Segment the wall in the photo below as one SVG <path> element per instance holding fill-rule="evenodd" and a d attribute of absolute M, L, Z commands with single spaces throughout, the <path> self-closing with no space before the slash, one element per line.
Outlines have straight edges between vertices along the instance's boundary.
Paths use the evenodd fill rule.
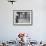
<path fill-rule="evenodd" d="M 31 35 L 31 38 L 34 40 L 38 40 L 36 41 L 44 40 L 42 41 L 46 40 L 46 1 L 44 0 L 17 0 L 16 3 L 15 2 L 13 6 L 10 2 L 7 2 L 7 0 L 0 0 L 0 40 L 12 40 L 10 39 L 15 40 L 15 38 L 16 38 L 18 33 L 21 32 L 25 32 Z M 31 26 L 14 26 L 13 23 L 13 10 L 23 10 L 21 9 L 30 10 L 32 9 L 33 11 L 33 25 Z"/>

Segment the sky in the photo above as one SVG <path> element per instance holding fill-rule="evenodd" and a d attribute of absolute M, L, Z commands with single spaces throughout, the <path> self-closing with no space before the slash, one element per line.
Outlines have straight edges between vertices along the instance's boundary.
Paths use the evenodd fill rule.
<path fill-rule="evenodd" d="M 32 40 L 34 40 L 41 41 L 41 40 L 45 41 L 46 39 L 46 0 L 16 0 L 16 1 L 13 5 L 9 2 L 7 1 L 9 0 L 0 0 L 0 41 L 5 40 L 5 41 L 10 40 L 15 40 L 16 39 L 18 34 L 20 33 L 18 32 L 25 32 L 27 34 L 32 35 L 30 36 Z M 31 27 L 31 25 L 29 26 L 19 26 L 13 25 L 13 10 L 33 10 L 33 21 L 32 19 L 33 23 Z"/>

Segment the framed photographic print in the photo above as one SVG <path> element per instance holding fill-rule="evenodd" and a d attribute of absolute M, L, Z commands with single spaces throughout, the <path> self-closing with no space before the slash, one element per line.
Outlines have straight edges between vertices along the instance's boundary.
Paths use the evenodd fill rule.
<path fill-rule="evenodd" d="M 32 25 L 32 10 L 13 10 L 13 24 L 16 25 L 28 25 L 28 24 Z"/>

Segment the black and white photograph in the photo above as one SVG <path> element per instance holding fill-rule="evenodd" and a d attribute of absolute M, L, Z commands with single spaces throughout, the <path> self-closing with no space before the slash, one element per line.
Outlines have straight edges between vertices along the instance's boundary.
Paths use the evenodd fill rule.
<path fill-rule="evenodd" d="M 32 14 L 32 10 L 14 10 L 13 13 L 13 24 L 31 24 L 31 22 L 32 16 L 31 18 Z"/>

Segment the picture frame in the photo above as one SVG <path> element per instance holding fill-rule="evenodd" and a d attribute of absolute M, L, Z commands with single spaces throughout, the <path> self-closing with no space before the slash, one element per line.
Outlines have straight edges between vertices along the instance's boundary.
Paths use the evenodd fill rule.
<path fill-rule="evenodd" d="M 13 10 L 13 25 L 32 25 L 33 21 L 33 14 L 32 10 Z"/>

